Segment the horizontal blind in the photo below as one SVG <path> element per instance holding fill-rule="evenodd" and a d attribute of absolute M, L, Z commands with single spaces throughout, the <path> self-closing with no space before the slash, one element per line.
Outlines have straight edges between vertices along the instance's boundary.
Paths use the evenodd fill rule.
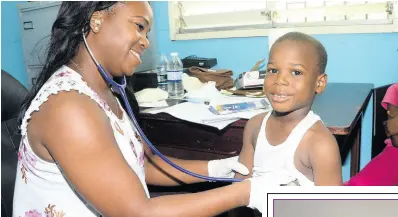
<path fill-rule="evenodd" d="M 370 2 L 366 1 L 291 1 L 280 1 L 275 2 L 274 9 L 272 13 L 273 27 L 286 27 L 309 26 L 347 25 L 385 24 L 389 24 L 393 23 L 392 8 L 393 3 L 388 1 Z"/>
<path fill-rule="evenodd" d="M 263 28 L 271 28 L 271 23 L 268 11 L 266 10 L 267 6 L 267 1 L 178 1 L 179 21 L 179 28 L 178 32 L 183 33 L 187 32 L 210 31 L 225 30 L 240 29 Z"/>
<path fill-rule="evenodd" d="M 397 1 L 321 1 L 285 0 L 271 1 L 182 1 L 172 2 L 177 9 L 172 15 L 175 23 L 174 29 L 176 33 L 215 32 L 215 31 L 249 29 L 266 29 L 282 27 L 301 27 L 334 26 L 367 25 L 390 24 L 398 21 L 398 13 L 393 11 L 394 7 L 397 7 Z"/>

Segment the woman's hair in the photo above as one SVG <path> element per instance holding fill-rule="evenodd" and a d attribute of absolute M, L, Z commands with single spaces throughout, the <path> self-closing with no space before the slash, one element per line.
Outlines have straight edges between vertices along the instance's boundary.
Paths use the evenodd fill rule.
<path fill-rule="evenodd" d="M 69 63 L 72 58 L 76 56 L 79 46 L 83 42 L 82 33 L 83 29 L 86 36 L 90 29 L 90 18 L 94 12 L 104 10 L 111 10 L 117 2 L 93 1 L 66 1 L 61 4 L 57 17 L 52 26 L 50 42 L 47 52 L 47 56 L 43 68 L 38 77 L 35 83 L 22 104 L 22 108 L 19 117 L 19 121 L 22 120 L 26 111 L 37 94 L 46 81 L 62 66 Z M 139 111 L 139 106 L 130 86 L 125 90 L 136 117 Z M 121 103 L 125 110 L 126 110 L 124 103 Z M 117 96 L 121 102 L 121 96 Z"/>

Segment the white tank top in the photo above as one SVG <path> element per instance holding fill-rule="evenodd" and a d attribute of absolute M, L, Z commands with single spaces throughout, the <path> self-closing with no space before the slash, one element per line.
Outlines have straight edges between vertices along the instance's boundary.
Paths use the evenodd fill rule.
<path fill-rule="evenodd" d="M 65 178 L 57 164 L 44 161 L 35 154 L 32 150 L 27 137 L 27 125 L 32 113 L 39 110 L 41 104 L 47 101 L 49 96 L 64 91 L 76 90 L 80 93 L 88 96 L 98 104 L 109 118 L 109 122 L 112 127 L 114 135 L 122 154 L 129 165 L 139 178 L 146 193 L 149 199 L 149 194 L 145 180 L 144 161 L 144 155 L 140 137 L 136 135 L 136 131 L 126 112 L 121 108 L 123 112 L 123 118 L 119 119 L 111 110 L 104 100 L 85 83 L 80 75 L 67 66 L 63 66 L 53 74 L 49 80 L 42 87 L 26 112 L 22 121 L 21 130 L 22 137 L 18 155 L 18 162 L 14 196 L 13 217 L 26 216 L 34 217 L 39 216 L 70 216 L 74 217 L 81 216 L 87 217 L 94 216 L 100 216 L 100 214 L 81 197 L 73 188 Z"/>
<path fill-rule="evenodd" d="M 256 143 L 254 158 L 253 176 L 270 176 L 270 185 L 290 185 L 313 186 L 314 182 L 310 180 L 297 170 L 294 164 L 294 155 L 297 148 L 308 129 L 320 119 L 319 116 L 310 111 L 304 119 L 299 122 L 292 131 L 284 142 L 278 145 L 274 146 L 269 143 L 266 137 L 266 127 L 267 121 L 271 114 L 271 111 L 264 117 Z"/>

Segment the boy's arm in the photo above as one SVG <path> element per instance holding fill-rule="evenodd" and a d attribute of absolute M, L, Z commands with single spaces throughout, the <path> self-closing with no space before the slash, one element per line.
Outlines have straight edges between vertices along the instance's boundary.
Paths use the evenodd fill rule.
<path fill-rule="evenodd" d="M 239 162 L 245 165 L 249 170 L 249 175 L 245 176 L 242 175 L 238 173 L 235 174 L 235 178 L 245 178 L 250 177 L 252 176 L 252 172 L 254 156 L 254 146 L 253 142 L 256 140 L 258 132 L 261 126 L 262 121 L 264 117 L 264 114 L 259 114 L 261 115 L 257 115 L 249 120 L 246 125 L 243 134 L 243 143 L 241 151 L 239 157 Z"/>
<path fill-rule="evenodd" d="M 313 170 L 314 181 L 316 186 L 339 186 L 343 184 L 342 179 L 342 171 L 341 158 L 337 142 L 332 134 L 326 129 L 328 131 L 322 130 L 324 132 L 314 133 L 312 140 L 317 141 L 311 145 L 309 152 L 309 158 L 311 166 Z"/>

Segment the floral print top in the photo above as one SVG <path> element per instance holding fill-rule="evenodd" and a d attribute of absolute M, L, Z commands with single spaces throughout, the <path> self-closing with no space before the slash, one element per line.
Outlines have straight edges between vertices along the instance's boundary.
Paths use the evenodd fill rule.
<path fill-rule="evenodd" d="M 18 155 L 18 164 L 14 195 L 13 217 L 73 217 L 82 216 L 87 217 L 101 215 L 83 199 L 71 186 L 65 178 L 61 170 L 57 164 L 48 162 L 43 160 L 36 155 L 30 147 L 27 132 L 27 126 L 32 113 L 39 110 L 42 103 L 46 102 L 51 94 L 56 94 L 62 91 L 69 91 L 74 90 L 86 95 L 96 102 L 101 107 L 108 117 L 114 133 L 114 136 L 125 159 L 139 178 L 146 193 L 149 199 L 149 193 L 145 182 L 144 155 L 142 140 L 122 107 L 123 114 L 123 118 L 119 119 L 111 110 L 104 100 L 85 83 L 80 75 L 67 66 L 64 66 L 57 70 L 41 89 L 26 112 L 22 121 L 21 130 L 22 137 Z"/>

